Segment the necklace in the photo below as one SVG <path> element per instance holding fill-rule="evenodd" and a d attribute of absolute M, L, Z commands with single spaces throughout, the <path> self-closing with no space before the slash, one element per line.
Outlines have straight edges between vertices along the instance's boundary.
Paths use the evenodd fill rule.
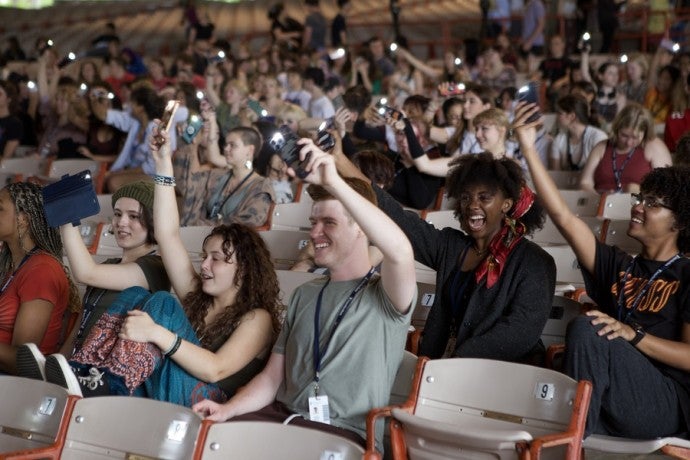
<path fill-rule="evenodd" d="M 481 250 L 476 247 L 476 245 L 474 245 L 472 246 L 475 252 L 478 257 L 483 257 L 487 252 L 488 250 L 489 249 L 485 248 Z"/>

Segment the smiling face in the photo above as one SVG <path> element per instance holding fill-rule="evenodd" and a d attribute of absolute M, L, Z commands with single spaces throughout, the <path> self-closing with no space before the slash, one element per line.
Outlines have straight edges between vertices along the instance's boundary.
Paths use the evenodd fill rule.
<path fill-rule="evenodd" d="M 458 213 L 462 229 L 469 235 L 476 240 L 483 239 L 489 240 L 499 231 L 503 224 L 503 219 L 512 206 L 513 200 L 505 197 L 504 193 L 500 189 L 496 190 L 492 190 L 489 186 L 483 185 L 471 185 L 464 190 L 460 195 L 458 201 Z"/>
<path fill-rule="evenodd" d="M 505 152 L 505 143 L 506 131 L 504 127 L 499 127 L 498 125 L 484 121 L 484 122 L 479 123 L 475 126 L 476 132 L 476 137 L 479 144 L 482 149 L 493 153 L 498 153 Z"/>
<path fill-rule="evenodd" d="M 112 220 L 112 225 L 117 245 L 123 249 L 133 249 L 146 244 L 147 230 L 144 224 L 143 212 L 141 204 L 137 200 L 126 197 L 122 197 L 117 200 L 114 207 L 114 214 Z"/>
<path fill-rule="evenodd" d="M 219 297 L 228 291 L 239 288 L 235 286 L 237 269 L 237 260 L 235 252 L 230 258 L 223 250 L 223 238 L 219 235 L 215 235 L 207 239 L 204 245 L 202 255 L 201 273 L 202 291 L 207 294 L 215 297 Z"/>
<path fill-rule="evenodd" d="M 467 92 L 465 96 L 465 101 L 463 105 L 463 115 L 464 119 L 469 121 L 474 119 L 475 116 L 485 110 L 489 109 L 491 106 L 491 104 L 482 102 L 482 101 L 478 95 L 472 92 Z"/>
<path fill-rule="evenodd" d="M 362 238 L 363 234 L 356 223 L 351 219 L 340 202 L 332 199 L 328 200 L 318 201 L 313 204 L 310 219 L 311 226 L 310 237 L 314 247 L 314 260 L 317 266 L 330 268 L 345 262 L 354 253 L 352 249 L 357 243 L 358 238 Z"/>
<path fill-rule="evenodd" d="M 644 198 L 644 203 L 639 203 L 631 207 L 631 218 L 627 233 L 631 237 L 647 245 L 656 241 L 663 241 L 669 238 L 677 240 L 679 231 L 675 226 L 676 220 L 673 211 L 665 207 L 664 200 L 643 191 L 640 195 Z"/>

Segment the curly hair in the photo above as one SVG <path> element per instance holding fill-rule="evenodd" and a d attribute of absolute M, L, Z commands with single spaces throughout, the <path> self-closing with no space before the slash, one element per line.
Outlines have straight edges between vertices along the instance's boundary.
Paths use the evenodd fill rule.
<path fill-rule="evenodd" d="M 521 187 L 527 186 L 521 166 L 513 160 L 508 158 L 494 159 L 491 153 L 484 152 L 476 155 L 462 155 L 456 160 L 451 163 L 451 167 L 446 180 L 446 189 L 448 196 L 456 201 L 455 217 L 459 219 L 462 211 L 459 204 L 459 198 L 468 188 L 479 185 L 488 187 L 493 192 L 500 190 L 505 197 L 512 199 L 515 204 L 519 200 Z M 520 220 L 526 226 L 526 233 L 530 234 L 543 227 L 545 216 L 544 208 L 536 200 L 530 209 Z"/>
<path fill-rule="evenodd" d="M 280 289 L 275 269 L 269 252 L 263 240 L 254 229 L 239 223 L 216 226 L 204 240 L 203 244 L 204 248 L 210 239 L 217 236 L 223 239 L 222 246 L 226 262 L 230 261 L 233 254 L 236 254 L 237 266 L 234 283 L 239 289 L 234 303 L 230 305 L 207 326 L 204 320 L 213 303 L 213 296 L 207 294 L 202 291 L 200 279 L 197 279 L 196 288 L 186 296 L 183 303 L 185 311 L 200 340 L 203 347 L 208 348 L 220 336 L 227 334 L 227 331 L 237 328 L 243 316 L 254 309 L 266 309 L 271 316 L 274 338 L 276 337 L 280 327 L 279 319 L 282 307 L 279 297 Z"/>
<path fill-rule="evenodd" d="M 69 284 L 69 295 L 68 308 L 72 311 L 76 312 L 81 310 L 81 300 L 77 289 L 63 260 L 63 250 L 62 241 L 58 229 L 49 226 L 46 219 L 43 202 L 42 187 L 34 183 L 20 182 L 7 185 L 4 189 L 8 191 L 11 200 L 15 207 L 17 215 L 21 212 L 27 216 L 29 225 L 29 233 L 37 248 L 55 258 L 63 269 Z M 0 252 L 0 277 L 5 278 L 13 271 L 12 255 L 8 246 L 4 244 Z"/>
<path fill-rule="evenodd" d="M 675 226 L 679 231 L 677 242 L 680 252 L 685 253 L 690 252 L 690 182 L 687 177 L 690 177 L 690 168 L 686 166 L 680 167 L 676 166 L 653 169 L 644 177 L 640 186 L 641 192 L 644 195 L 650 194 L 662 199 L 673 211 L 675 219 Z"/>

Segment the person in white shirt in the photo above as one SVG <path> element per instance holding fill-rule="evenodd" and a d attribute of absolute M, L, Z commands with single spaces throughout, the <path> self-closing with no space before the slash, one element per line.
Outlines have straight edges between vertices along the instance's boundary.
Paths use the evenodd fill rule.
<path fill-rule="evenodd" d="M 584 97 L 573 95 L 568 95 L 559 99 L 556 104 L 556 109 L 558 116 L 559 131 L 552 144 L 548 164 L 550 170 L 581 170 L 594 146 L 608 137 L 606 133 L 590 123 L 589 116 L 589 105 Z"/>
<path fill-rule="evenodd" d="M 311 118 L 323 119 L 327 119 L 335 116 L 335 110 L 332 102 L 324 92 L 323 87 L 325 83 L 325 77 L 324 73 L 320 68 L 314 67 L 308 67 L 303 74 L 303 79 L 304 89 L 311 94 L 308 113 Z"/>

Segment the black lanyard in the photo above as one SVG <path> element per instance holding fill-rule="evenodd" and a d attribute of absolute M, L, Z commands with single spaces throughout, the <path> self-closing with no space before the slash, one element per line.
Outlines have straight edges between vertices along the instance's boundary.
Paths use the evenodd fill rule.
<path fill-rule="evenodd" d="M 631 159 L 637 147 L 633 147 L 627 155 L 623 163 L 620 168 L 616 168 L 616 161 L 617 155 L 615 150 L 615 146 L 611 142 L 612 150 L 612 166 L 614 178 L 616 185 L 616 193 L 620 193 L 623 189 L 622 184 L 622 178 L 623 172 L 628 163 Z"/>
<path fill-rule="evenodd" d="M 222 220 L 222 215 L 221 213 L 222 209 L 233 194 L 235 194 L 245 183 L 253 173 L 252 169 L 244 178 L 223 200 L 219 205 L 218 202 L 220 199 L 220 195 L 215 203 L 212 207 L 207 218 L 212 219 Z M 227 186 L 233 174 L 230 173 L 223 186 L 220 191 L 221 195 L 223 191 Z"/>
<path fill-rule="evenodd" d="M 337 328 L 350 307 L 355 297 L 365 286 L 375 271 L 375 267 L 372 267 L 369 271 L 360 281 L 344 302 L 339 311 L 322 351 L 319 342 L 320 333 L 319 320 L 323 293 L 326 287 L 330 282 L 330 277 L 326 282 L 320 291 L 317 300 L 316 308 L 314 316 L 314 329 L 313 352 L 314 370 L 315 396 L 318 391 L 318 381 L 319 383 L 322 360 L 326 353 L 331 340 Z"/>
<path fill-rule="evenodd" d="M 4 294 L 4 293 L 14 278 L 17 273 L 28 259 L 37 252 L 38 248 L 34 246 L 34 248 L 25 254 L 20 263 L 10 276 L 6 281 L 0 290 L 0 295 Z"/>
<path fill-rule="evenodd" d="M 619 283 L 618 289 L 619 289 L 617 304 L 618 314 L 618 320 L 627 323 L 631 315 L 636 311 L 639 306 L 639 304 L 655 280 L 677 260 L 683 256 L 679 253 L 674 256 L 665 262 L 664 265 L 657 269 L 640 292 L 636 296 L 631 307 L 623 320 L 623 312 L 626 303 L 625 298 L 625 285 L 635 263 L 637 256 L 632 259 L 627 268 L 625 273 Z"/>
<path fill-rule="evenodd" d="M 572 154 L 570 141 L 570 137 L 569 133 L 566 133 L 567 147 L 567 156 L 569 164 L 571 170 L 579 170 L 581 169 L 579 165 L 574 163 Z M 585 128 L 581 136 L 580 141 L 580 150 L 581 148 L 580 163 L 584 155 L 584 138 L 587 131 L 587 125 Z"/>

